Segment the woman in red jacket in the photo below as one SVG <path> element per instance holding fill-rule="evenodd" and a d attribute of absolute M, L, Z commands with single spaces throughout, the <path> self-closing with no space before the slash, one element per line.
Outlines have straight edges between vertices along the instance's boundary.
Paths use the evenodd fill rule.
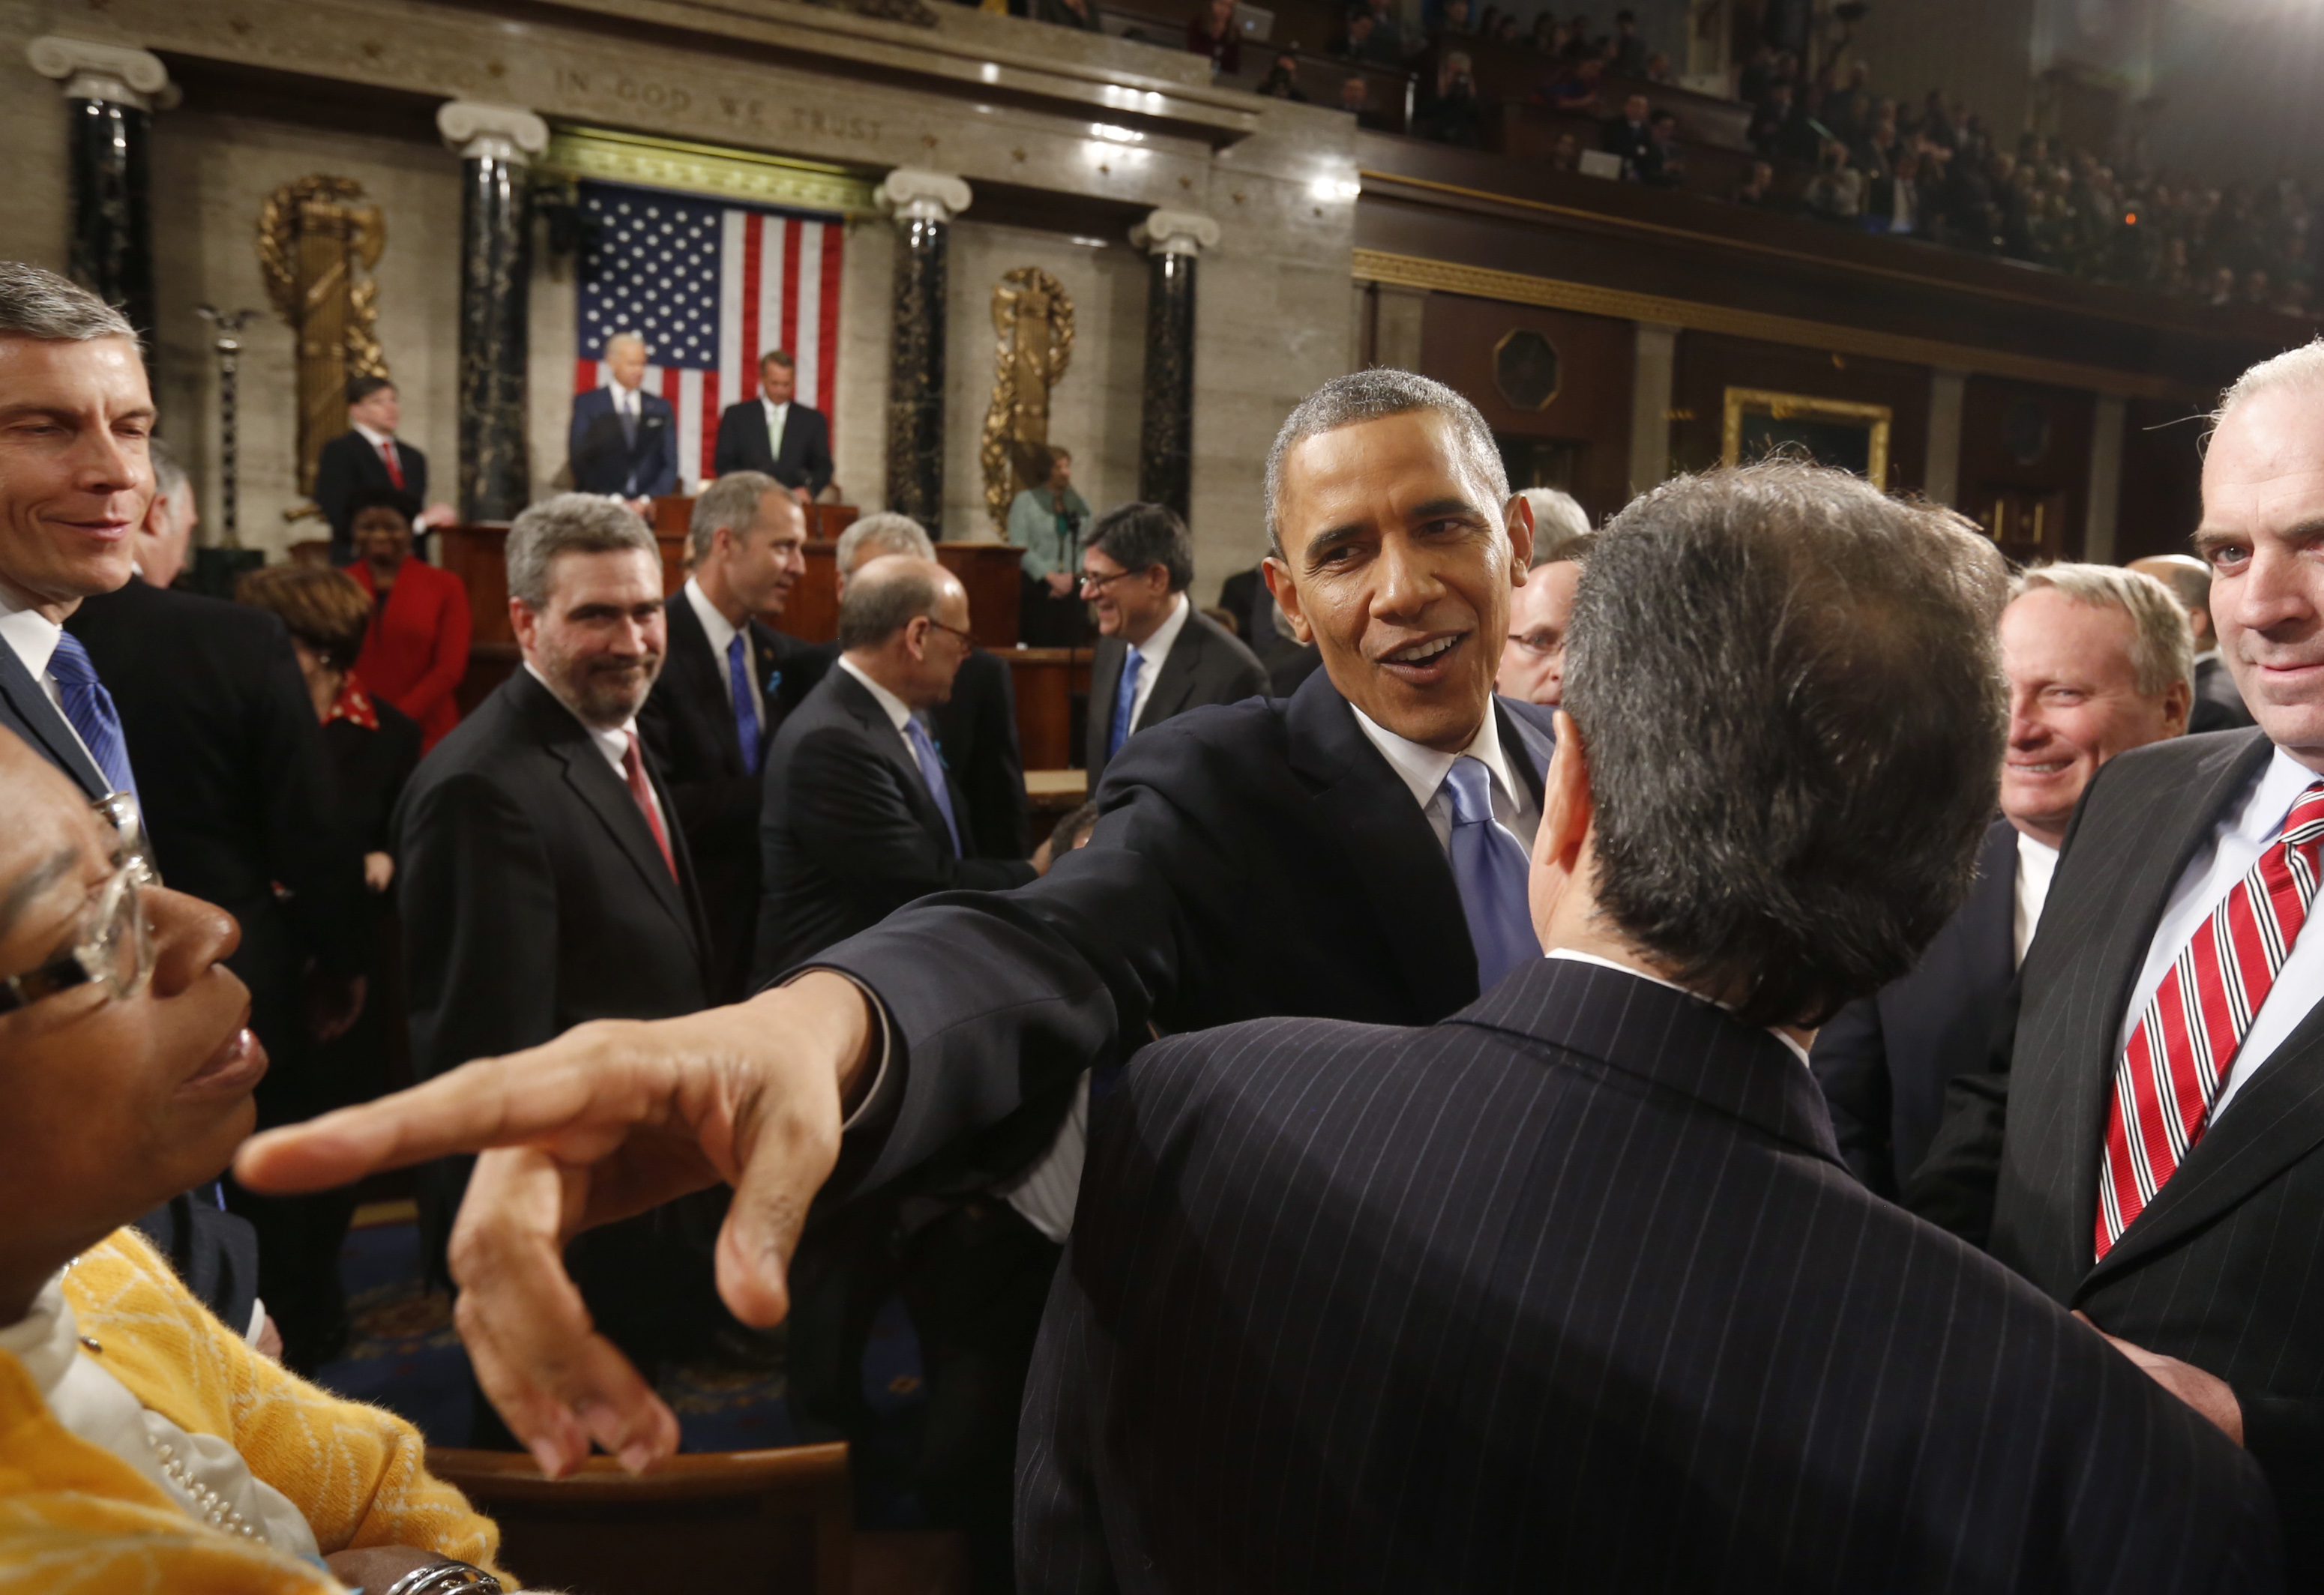
<path fill-rule="evenodd" d="M 454 694 L 467 668 L 472 622 L 467 591 L 456 575 L 410 557 L 416 502 L 400 490 L 379 488 L 358 492 L 352 500 L 350 530 L 359 558 L 348 571 L 374 600 L 373 616 L 355 669 L 369 689 L 420 724 L 424 751 L 431 748 L 459 722 Z"/>

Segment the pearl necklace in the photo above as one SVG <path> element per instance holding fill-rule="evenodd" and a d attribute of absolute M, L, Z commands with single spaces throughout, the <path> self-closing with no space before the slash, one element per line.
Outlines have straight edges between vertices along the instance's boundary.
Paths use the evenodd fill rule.
<path fill-rule="evenodd" d="M 147 1439 L 162 1472 L 195 1507 L 195 1515 L 213 1527 L 255 1541 L 260 1538 L 260 1530 L 243 1513 L 228 1505 L 223 1495 L 195 1479 L 190 1469 L 173 1445 L 149 1434 Z"/>

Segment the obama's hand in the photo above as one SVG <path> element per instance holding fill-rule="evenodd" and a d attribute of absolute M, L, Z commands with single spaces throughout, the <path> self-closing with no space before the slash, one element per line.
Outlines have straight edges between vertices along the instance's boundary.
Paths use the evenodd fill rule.
<path fill-rule="evenodd" d="M 472 1063 L 410 1091 L 253 1138 L 236 1157 L 235 1176 L 251 1190 L 288 1195 L 345 1185 L 374 1172 L 455 1154 L 481 1153 L 451 1240 L 451 1268 L 461 1287 L 456 1321 L 485 1393 L 551 1477 L 578 1467 L 595 1441 L 635 1471 L 675 1452 L 677 1420 L 613 1345 L 597 1334 L 560 1258 L 572 1235 L 723 1181 L 735 1192 L 716 1249 L 717 1286 L 727 1305 L 745 1323 L 771 1326 L 788 1313 L 786 1271 L 810 1203 L 837 1159 L 844 1106 L 866 1086 L 877 1021 L 862 991 L 842 976 L 816 971 L 743 1003 L 668 1021 L 595 1021 L 526 1052 Z"/>

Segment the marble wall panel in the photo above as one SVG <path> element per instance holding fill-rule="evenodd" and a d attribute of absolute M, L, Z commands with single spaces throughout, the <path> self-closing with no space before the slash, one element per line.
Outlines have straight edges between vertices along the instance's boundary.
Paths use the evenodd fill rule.
<path fill-rule="evenodd" d="M 32 70 L 24 51 L 31 40 L 49 31 L 51 5 L 33 0 L 0 0 L 0 145 L 10 152 L 6 205 L 0 205 L 0 258 L 27 261 L 58 270 L 66 268 L 69 220 L 66 118 L 60 84 Z"/>
<path fill-rule="evenodd" d="M 456 389 L 461 187 L 458 159 L 441 146 L 207 113 L 171 110 L 156 115 L 153 187 L 159 315 L 155 378 L 163 432 L 192 472 L 207 514 L 217 501 L 215 366 L 208 326 L 194 313 L 197 304 L 262 310 L 245 328 L 240 384 L 239 515 L 244 543 L 278 554 L 292 541 L 324 534 L 317 519 L 286 524 L 282 512 L 299 501 L 296 480 L 295 371 L 291 331 L 272 313 L 254 247 L 260 207 L 274 187 L 302 176 L 323 171 L 355 179 L 384 213 L 386 243 L 380 264 L 377 332 L 402 399 L 403 436 L 427 454 L 430 498 L 451 502 L 456 492 Z"/>

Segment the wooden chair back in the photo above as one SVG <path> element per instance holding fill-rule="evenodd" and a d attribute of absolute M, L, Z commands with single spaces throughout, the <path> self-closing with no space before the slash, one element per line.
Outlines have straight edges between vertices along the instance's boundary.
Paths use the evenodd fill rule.
<path fill-rule="evenodd" d="M 724 1595 L 847 1595 L 851 1581 L 852 1502 L 844 1443 L 678 1456 L 633 1478 L 611 1457 L 595 1456 L 573 1477 L 551 1480 L 522 1453 L 430 1448 L 427 1461 L 432 1473 L 459 1488 L 502 1527 L 502 1563 L 529 1586 L 579 1595 L 690 1595 L 713 1589 Z"/>

